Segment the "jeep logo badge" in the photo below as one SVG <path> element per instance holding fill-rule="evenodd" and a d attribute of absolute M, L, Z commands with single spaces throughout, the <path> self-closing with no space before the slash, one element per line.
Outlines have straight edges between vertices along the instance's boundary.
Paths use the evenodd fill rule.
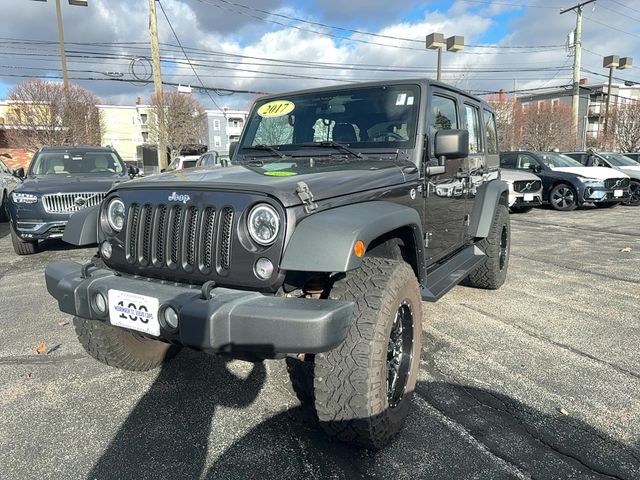
<path fill-rule="evenodd" d="M 190 196 L 188 195 L 178 194 L 174 192 L 168 197 L 168 201 L 177 202 L 181 202 L 185 204 L 190 200 Z"/>

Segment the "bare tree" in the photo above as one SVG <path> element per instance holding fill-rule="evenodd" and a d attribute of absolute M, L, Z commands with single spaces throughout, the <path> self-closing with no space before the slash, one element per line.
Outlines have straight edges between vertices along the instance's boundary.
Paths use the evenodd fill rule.
<path fill-rule="evenodd" d="M 531 103 L 525 108 L 519 108 L 514 122 L 521 131 L 521 143 L 524 147 L 534 150 L 545 151 L 555 148 L 566 150 L 573 148 L 573 141 L 572 114 L 570 106 L 560 102 L 554 105 L 549 100 L 538 103 Z"/>
<path fill-rule="evenodd" d="M 96 106 L 99 102 L 98 98 L 91 92 L 77 85 L 71 84 L 66 92 L 62 84 L 34 79 L 19 83 L 9 94 L 9 104 L 6 122 L 8 127 L 7 134 L 9 142 L 17 147 L 34 150 L 43 145 L 57 146 L 70 145 L 100 145 L 103 128 L 100 112 Z"/>
<path fill-rule="evenodd" d="M 499 147 L 501 151 L 513 150 L 520 146 L 521 129 L 518 127 L 517 122 L 520 118 L 517 113 L 521 106 L 515 97 L 506 97 L 503 93 L 493 98 L 488 99 L 488 103 L 493 107 L 495 115 L 497 129 L 498 131 Z"/>
<path fill-rule="evenodd" d="M 177 92 L 166 92 L 162 96 L 152 95 L 149 101 L 151 107 L 149 121 L 149 136 L 152 141 L 158 142 L 159 136 L 163 131 L 166 144 L 170 150 L 172 157 L 178 155 L 181 149 L 187 145 L 202 143 L 205 135 L 205 113 L 203 108 L 196 98 L 191 95 Z"/>
<path fill-rule="evenodd" d="M 611 136 L 610 140 L 614 143 L 613 147 L 618 149 L 623 152 L 633 152 L 640 151 L 640 101 L 634 101 L 621 105 L 617 105 L 610 114 L 609 125 Z"/>

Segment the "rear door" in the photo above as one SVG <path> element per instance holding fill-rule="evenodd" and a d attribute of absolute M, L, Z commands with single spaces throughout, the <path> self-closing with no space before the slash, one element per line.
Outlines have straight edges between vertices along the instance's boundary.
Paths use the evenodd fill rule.
<path fill-rule="evenodd" d="M 468 209 L 467 186 L 469 171 L 467 158 L 447 159 L 445 173 L 428 177 L 424 214 L 424 227 L 427 264 L 431 264 L 459 248 L 463 242 L 466 227 L 465 223 Z M 427 118 L 428 146 L 426 165 L 437 166 L 438 160 L 434 154 L 434 143 L 435 133 L 440 130 L 465 128 L 461 111 L 462 105 L 457 95 L 444 89 L 432 87 L 429 94 Z"/>

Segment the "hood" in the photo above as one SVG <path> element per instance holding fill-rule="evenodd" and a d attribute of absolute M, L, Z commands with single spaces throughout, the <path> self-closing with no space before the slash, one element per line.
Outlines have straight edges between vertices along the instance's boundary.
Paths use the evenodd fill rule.
<path fill-rule="evenodd" d="M 540 178 L 534 174 L 527 171 L 520 170 L 514 169 L 501 169 L 501 179 L 506 181 L 510 183 L 517 181 L 529 181 L 540 180 Z"/>
<path fill-rule="evenodd" d="M 278 198 L 285 208 L 303 203 L 295 192 L 299 182 L 306 182 L 314 197 L 314 202 L 353 193 L 399 184 L 405 182 L 405 176 L 398 165 L 392 162 L 381 160 L 343 162 L 338 169 L 330 169 L 320 165 L 312 169 L 296 172 L 289 176 L 274 176 L 273 171 L 247 166 L 234 166 L 222 168 L 201 167 L 169 172 L 139 179 L 123 184 L 120 188 L 128 189 L 159 188 L 173 190 L 180 194 L 180 190 L 203 189 L 259 192 Z"/>
<path fill-rule="evenodd" d="M 629 178 L 626 174 L 617 170 L 613 170 L 605 167 L 555 167 L 551 171 L 569 173 L 588 178 L 603 180 L 614 178 Z"/>
<path fill-rule="evenodd" d="M 627 166 L 617 167 L 619 171 L 623 172 L 631 178 L 640 179 L 640 165 L 636 166 Z"/>
<path fill-rule="evenodd" d="M 59 175 L 30 176 L 24 179 L 23 183 L 14 190 L 32 193 L 38 193 L 42 194 L 57 193 L 96 192 L 107 192 L 114 186 L 129 180 L 128 175 Z"/>

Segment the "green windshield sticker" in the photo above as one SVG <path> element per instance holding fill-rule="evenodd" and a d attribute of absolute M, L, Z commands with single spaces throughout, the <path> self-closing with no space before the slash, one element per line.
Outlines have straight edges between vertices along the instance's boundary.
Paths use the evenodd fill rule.
<path fill-rule="evenodd" d="M 294 176 L 298 174 L 296 172 L 286 171 L 268 171 L 263 173 L 265 174 L 263 175 L 270 176 L 283 177 Z"/>

